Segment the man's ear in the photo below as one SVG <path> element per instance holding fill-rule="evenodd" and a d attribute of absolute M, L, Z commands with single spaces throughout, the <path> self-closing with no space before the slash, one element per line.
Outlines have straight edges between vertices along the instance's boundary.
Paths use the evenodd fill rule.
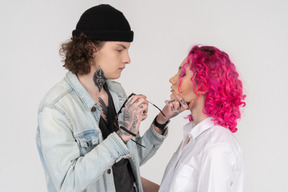
<path fill-rule="evenodd" d="M 88 41 L 89 47 L 89 48 L 93 53 L 93 54 L 97 52 L 97 50 L 94 44 L 95 43 L 89 42 Z"/>

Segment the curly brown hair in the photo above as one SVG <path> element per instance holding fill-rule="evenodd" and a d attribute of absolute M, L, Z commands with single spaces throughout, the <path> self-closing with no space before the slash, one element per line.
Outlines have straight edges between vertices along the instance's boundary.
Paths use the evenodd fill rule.
<path fill-rule="evenodd" d="M 64 62 L 63 68 L 64 67 L 70 71 L 75 74 L 84 75 L 90 73 L 90 62 L 92 58 L 93 60 L 93 53 L 100 50 L 103 46 L 105 42 L 106 41 L 95 41 L 88 39 L 86 35 L 82 34 L 82 35 L 78 37 L 74 36 L 66 42 L 63 43 L 59 51 L 60 55 L 63 59 L 62 62 Z"/>

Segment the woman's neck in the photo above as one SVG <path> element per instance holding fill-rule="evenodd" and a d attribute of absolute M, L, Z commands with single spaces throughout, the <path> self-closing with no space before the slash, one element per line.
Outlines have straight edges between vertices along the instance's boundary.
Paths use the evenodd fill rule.
<path fill-rule="evenodd" d="M 203 113 L 205 104 L 205 97 L 202 95 L 198 97 L 194 102 L 191 108 L 190 107 L 191 114 L 193 118 L 193 120 L 195 124 L 196 125 L 200 123 L 202 121 L 209 117 L 209 116 Z"/>

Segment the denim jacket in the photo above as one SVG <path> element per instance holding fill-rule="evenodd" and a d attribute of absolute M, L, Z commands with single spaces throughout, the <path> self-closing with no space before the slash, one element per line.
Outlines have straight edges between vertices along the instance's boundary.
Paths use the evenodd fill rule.
<path fill-rule="evenodd" d="M 157 134 L 152 125 L 141 138 L 139 134 L 133 139 L 147 148 L 143 148 L 130 140 L 125 144 L 119 136 L 115 132 L 110 134 L 104 141 L 98 125 L 100 117 L 101 109 L 91 97 L 81 84 L 76 75 L 68 72 L 65 78 L 50 90 L 40 104 L 38 114 L 38 124 L 36 136 L 36 141 L 39 154 L 45 173 L 48 190 L 50 192 L 60 191 L 63 192 L 78 192 L 82 191 L 89 192 L 114 192 L 115 190 L 112 169 L 112 165 L 124 158 L 129 159 L 136 181 L 136 187 L 139 192 L 143 191 L 141 182 L 139 166 L 143 164 L 154 155 L 166 137 L 167 133 L 164 135 Z M 122 87 L 119 83 L 112 81 L 108 81 L 108 87 L 113 99 L 116 111 L 118 111 L 127 97 Z M 119 119 L 124 118 L 120 115 Z"/>

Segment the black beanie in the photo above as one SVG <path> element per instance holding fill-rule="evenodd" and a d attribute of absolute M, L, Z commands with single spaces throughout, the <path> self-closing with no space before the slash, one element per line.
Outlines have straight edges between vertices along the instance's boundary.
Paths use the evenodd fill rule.
<path fill-rule="evenodd" d="M 102 5 L 95 6 L 85 11 L 81 16 L 76 26 L 76 28 L 71 35 L 79 37 L 83 32 L 90 40 L 111 41 L 116 41 L 133 42 L 133 33 L 128 22 L 123 13 L 109 5 L 101 4 Z"/>

